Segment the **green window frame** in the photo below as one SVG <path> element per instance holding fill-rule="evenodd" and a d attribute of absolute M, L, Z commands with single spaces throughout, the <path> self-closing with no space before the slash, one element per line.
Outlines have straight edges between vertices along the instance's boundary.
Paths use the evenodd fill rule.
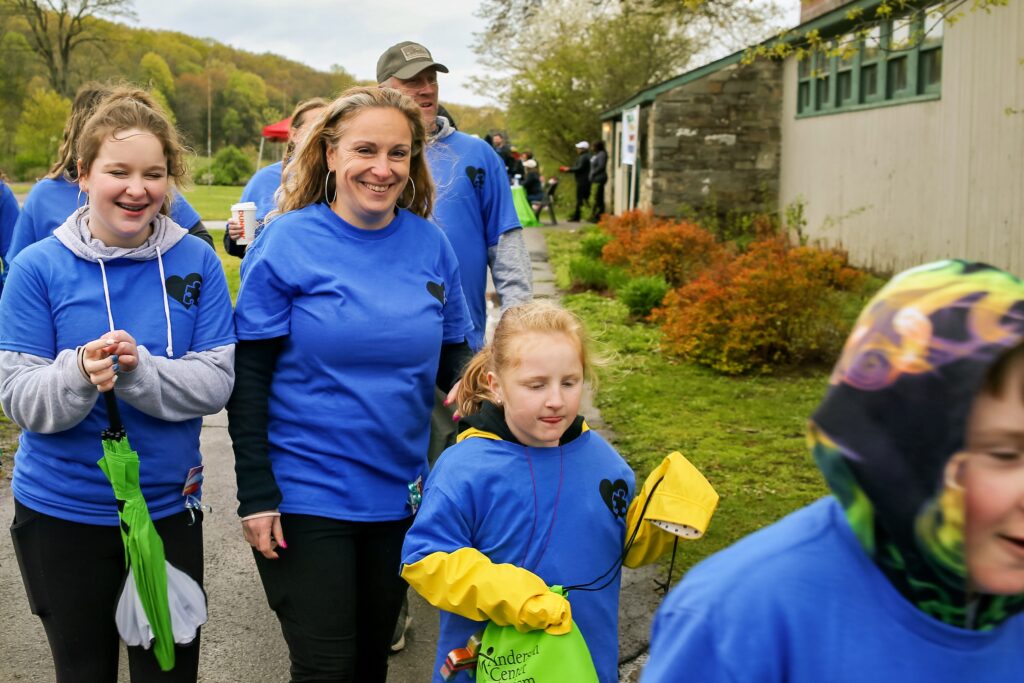
<path fill-rule="evenodd" d="M 943 18 L 941 13 L 935 6 L 889 19 L 882 20 L 870 27 L 862 38 L 843 36 L 832 39 L 825 51 L 819 51 L 798 62 L 797 87 L 797 117 L 813 116 L 935 99 L 941 97 Z"/>

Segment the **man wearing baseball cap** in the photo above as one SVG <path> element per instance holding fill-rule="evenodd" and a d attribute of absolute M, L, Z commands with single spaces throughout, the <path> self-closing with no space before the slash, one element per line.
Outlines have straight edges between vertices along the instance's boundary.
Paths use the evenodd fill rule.
<path fill-rule="evenodd" d="M 388 48 L 379 58 L 376 72 L 378 85 L 396 89 L 409 97 L 419 106 L 428 137 L 426 156 L 436 188 L 432 220 L 445 232 L 458 258 L 464 292 L 474 327 L 467 340 L 475 352 L 483 346 L 486 327 L 486 277 L 489 268 L 503 310 L 532 299 L 532 270 L 520 223 L 514 207 L 506 170 L 501 159 L 484 140 L 454 130 L 448 119 L 438 114 L 438 73 L 449 73 L 448 67 L 434 60 L 429 50 L 418 43 L 405 41 Z M 451 411 L 442 405 L 443 396 L 439 395 L 432 418 L 429 457 L 431 463 L 454 439 L 455 431 Z M 404 614 L 400 616 L 392 651 L 403 648 L 406 619 Z"/>

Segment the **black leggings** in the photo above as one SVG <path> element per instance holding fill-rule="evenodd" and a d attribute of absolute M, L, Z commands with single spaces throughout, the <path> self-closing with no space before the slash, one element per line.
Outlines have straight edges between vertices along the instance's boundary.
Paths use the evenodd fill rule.
<path fill-rule="evenodd" d="M 106 683 L 117 680 L 119 649 L 119 638 L 114 618 L 114 609 L 127 573 L 124 548 L 118 527 L 76 523 L 45 515 L 15 501 L 15 518 L 11 528 L 12 539 L 32 612 L 40 617 L 48 638 L 58 683 Z M 185 511 L 154 522 L 163 542 L 167 560 L 202 585 L 203 575 L 202 512 L 196 512 L 194 525 L 190 512 Z M 127 647 L 131 680 L 138 682 L 192 683 L 198 678 L 199 635 L 188 647 L 175 646 L 175 667 L 169 672 L 161 672 L 152 651 L 137 647 Z"/>
<path fill-rule="evenodd" d="M 281 521 L 287 549 L 278 548 L 279 559 L 270 560 L 253 551 L 270 607 L 277 613 L 290 652 L 292 681 L 386 683 L 389 647 L 406 586 L 399 574 L 402 542 L 413 518 L 390 522 L 349 522 L 308 515 L 282 514 Z"/>

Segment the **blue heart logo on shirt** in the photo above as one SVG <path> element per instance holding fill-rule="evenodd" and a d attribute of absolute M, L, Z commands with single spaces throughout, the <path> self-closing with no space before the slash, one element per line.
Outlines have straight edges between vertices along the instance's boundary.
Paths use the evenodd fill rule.
<path fill-rule="evenodd" d="M 618 479 L 614 483 L 604 478 L 600 483 L 600 493 L 604 501 L 615 517 L 625 518 L 628 510 L 629 502 L 629 495 L 628 486 L 624 480 Z"/>
<path fill-rule="evenodd" d="M 471 166 L 466 167 L 466 174 L 475 188 L 482 189 L 484 185 L 486 173 L 484 169 Z"/>

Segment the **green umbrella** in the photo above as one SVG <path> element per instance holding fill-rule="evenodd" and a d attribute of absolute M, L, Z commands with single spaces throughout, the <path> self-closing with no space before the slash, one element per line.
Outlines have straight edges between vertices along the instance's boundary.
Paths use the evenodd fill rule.
<path fill-rule="evenodd" d="M 154 640 L 154 653 L 161 669 L 167 672 L 174 667 L 174 641 L 168 595 L 167 570 L 163 543 L 154 526 L 140 487 L 139 476 L 139 456 L 130 446 L 122 422 L 113 389 L 105 393 L 109 425 L 101 434 L 104 455 L 97 463 L 111 483 L 118 505 L 121 534 L 126 553 L 126 562 L 134 578 L 135 588 Z"/>

